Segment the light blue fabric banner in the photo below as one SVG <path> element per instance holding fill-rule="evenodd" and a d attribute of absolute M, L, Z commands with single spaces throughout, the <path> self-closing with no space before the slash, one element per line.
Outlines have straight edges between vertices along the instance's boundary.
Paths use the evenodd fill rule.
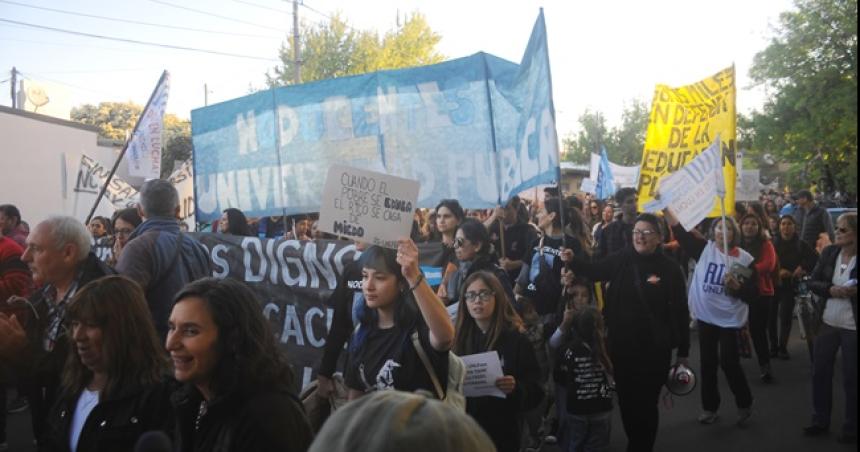
<path fill-rule="evenodd" d="M 596 184 L 596 195 L 597 199 L 609 199 L 615 194 L 616 190 L 613 174 L 605 147 L 601 146 L 601 153 Z"/>
<path fill-rule="evenodd" d="M 536 185 L 558 181 L 558 148 L 544 20 L 541 10 L 520 65 L 483 53 L 424 67 L 379 72 L 273 89 L 192 111 L 196 213 L 198 221 L 212 221 L 227 207 L 239 208 L 249 216 L 275 215 L 319 211 L 321 192 L 329 165 L 335 162 L 420 181 L 419 207 L 431 207 L 444 198 L 457 198 L 465 208 L 489 208 L 506 202 L 511 196 Z"/>

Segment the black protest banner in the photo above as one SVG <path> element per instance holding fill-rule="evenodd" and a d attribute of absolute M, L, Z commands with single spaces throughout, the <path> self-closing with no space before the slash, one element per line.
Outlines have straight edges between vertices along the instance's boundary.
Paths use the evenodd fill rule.
<path fill-rule="evenodd" d="M 331 240 L 305 241 L 236 236 L 225 234 L 199 233 L 193 235 L 209 250 L 213 265 L 213 276 L 217 278 L 233 278 L 247 283 L 259 296 L 262 312 L 269 322 L 277 340 L 284 349 L 303 386 L 311 381 L 319 364 L 335 307 L 329 304 L 329 299 L 347 263 L 358 259 L 360 254 L 351 242 Z M 418 244 L 422 267 L 439 267 L 442 260 L 443 245 L 436 242 Z"/>

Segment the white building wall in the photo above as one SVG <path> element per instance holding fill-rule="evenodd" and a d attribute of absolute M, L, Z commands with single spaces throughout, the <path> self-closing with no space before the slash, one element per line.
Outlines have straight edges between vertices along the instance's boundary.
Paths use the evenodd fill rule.
<path fill-rule="evenodd" d="M 21 210 L 22 218 L 32 226 L 52 215 L 70 215 L 84 221 L 98 194 L 77 190 L 78 178 L 81 156 L 85 154 L 111 168 L 120 150 L 97 145 L 97 130 L 83 125 L 0 106 L 0 204 L 10 203 L 15 205 Z M 108 201 L 102 200 L 95 214 L 110 217 L 114 210 Z M 126 174 L 127 170 L 121 163 L 119 175 Z M 89 186 L 89 190 L 97 192 L 100 187 Z"/>

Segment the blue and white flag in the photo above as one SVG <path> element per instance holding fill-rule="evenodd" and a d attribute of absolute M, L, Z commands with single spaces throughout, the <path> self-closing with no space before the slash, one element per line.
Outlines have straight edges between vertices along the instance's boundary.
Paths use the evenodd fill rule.
<path fill-rule="evenodd" d="M 422 67 L 378 72 L 273 89 L 192 111 L 195 193 L 198 222 L 212 221 L 227 207 L 236 207 L 250 216 L 276 215 L 320 211 L 320 194 L 330 165 L 336 163 L 420 181 L 418 207 L 431 207 L 444 198 L 456 198 L 467 208 L 489 208 L 505 203 L 512 196 L 528 188 L 558 181 L 559 158 L 543 12 L 537 18 L 527 49 L 519 65 L 485 53 Z"/>
<path fill-rule="evenodd" d="M 605 147 L 601 146 L 601 153 L 596 182 L 595 194 L 598 199 L 607 199 L 612 197 L 615 193 L 616 189 L 611 167 Z"/>
<path fill-rule="evenodd" d="M 128 161 L 128 171 L 131 176 L 138 176 L 147 179 L 160 178 L 162 147 L 163 117 L 165 112 L 169 89 L 169 72 L 164 71 L 150 99 L 138 120 L 134 133 L 128 145 L 126 153 Z"/>
<path fill-rule="evenodd" d="M 711 210 L 714 197 L 725 195 L 720 138 L 718 134 L 713 143 L 697 156 L 677 171 L 664 177 L 659 181 L 658 190 L 660 198 L 645 205 L 645 210 L 651 212 L 668 207 L 678 219 L 685 229 L 689 231 L 705 218 Z"/>

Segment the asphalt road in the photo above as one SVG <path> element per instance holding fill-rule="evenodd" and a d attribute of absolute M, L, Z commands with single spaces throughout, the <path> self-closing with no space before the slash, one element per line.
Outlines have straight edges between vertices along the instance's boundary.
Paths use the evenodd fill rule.
<path fill-rule="evenodd" d="M 837 361 L 837 370 L 834 385 L 834 410 L 832 424 L 834 431 L 828 436 L 817 438 L 804 437 L 801 430 L 809 423 L 811 408 L 811 370 L 805 343 L 798 338 L 796 326 L 789 347 L 792 359 L 788 361 L 776 360 L 772 362 L 775 383 L 765 384 L 758 380 L 758 366 L 755 359 L 742 360 L 755 399 L 752 417 L 745 428 L 735 426 L 736 414 L 733 399 L 722 374 L 720 374 L 720 389 L 723 400 L 719 419 L 714 425 L 702 425 L 695 421 L 701 409 L 698 388 L 693 394 L 683 397 L 675 397 L 673 408 L 660 407 L 660 426 L 655 451 L 724 452 L 728 451 L 753 452 L 820 452 L 856 450 L 856 445 L 844 445 L 837 443 L 836 436 L 843 420 L 845 403 L 840 374 L 841 361 Z M 7 433 L 10 452 L 29 452 L 35 450 L 32 441 L 32 432 L 29 420 L 30 411 L 8 415 Z M 611 440 L 611 452 L 625 451 L 626 441 L 619 415 L 616 408 L 613 420 Z M 695 370 L 699 369 L 697 335 L 693 331 L 690 363 Z M 560 448 L 548 445 L 543 447 L 542 452 L 556 452 Z"/>

